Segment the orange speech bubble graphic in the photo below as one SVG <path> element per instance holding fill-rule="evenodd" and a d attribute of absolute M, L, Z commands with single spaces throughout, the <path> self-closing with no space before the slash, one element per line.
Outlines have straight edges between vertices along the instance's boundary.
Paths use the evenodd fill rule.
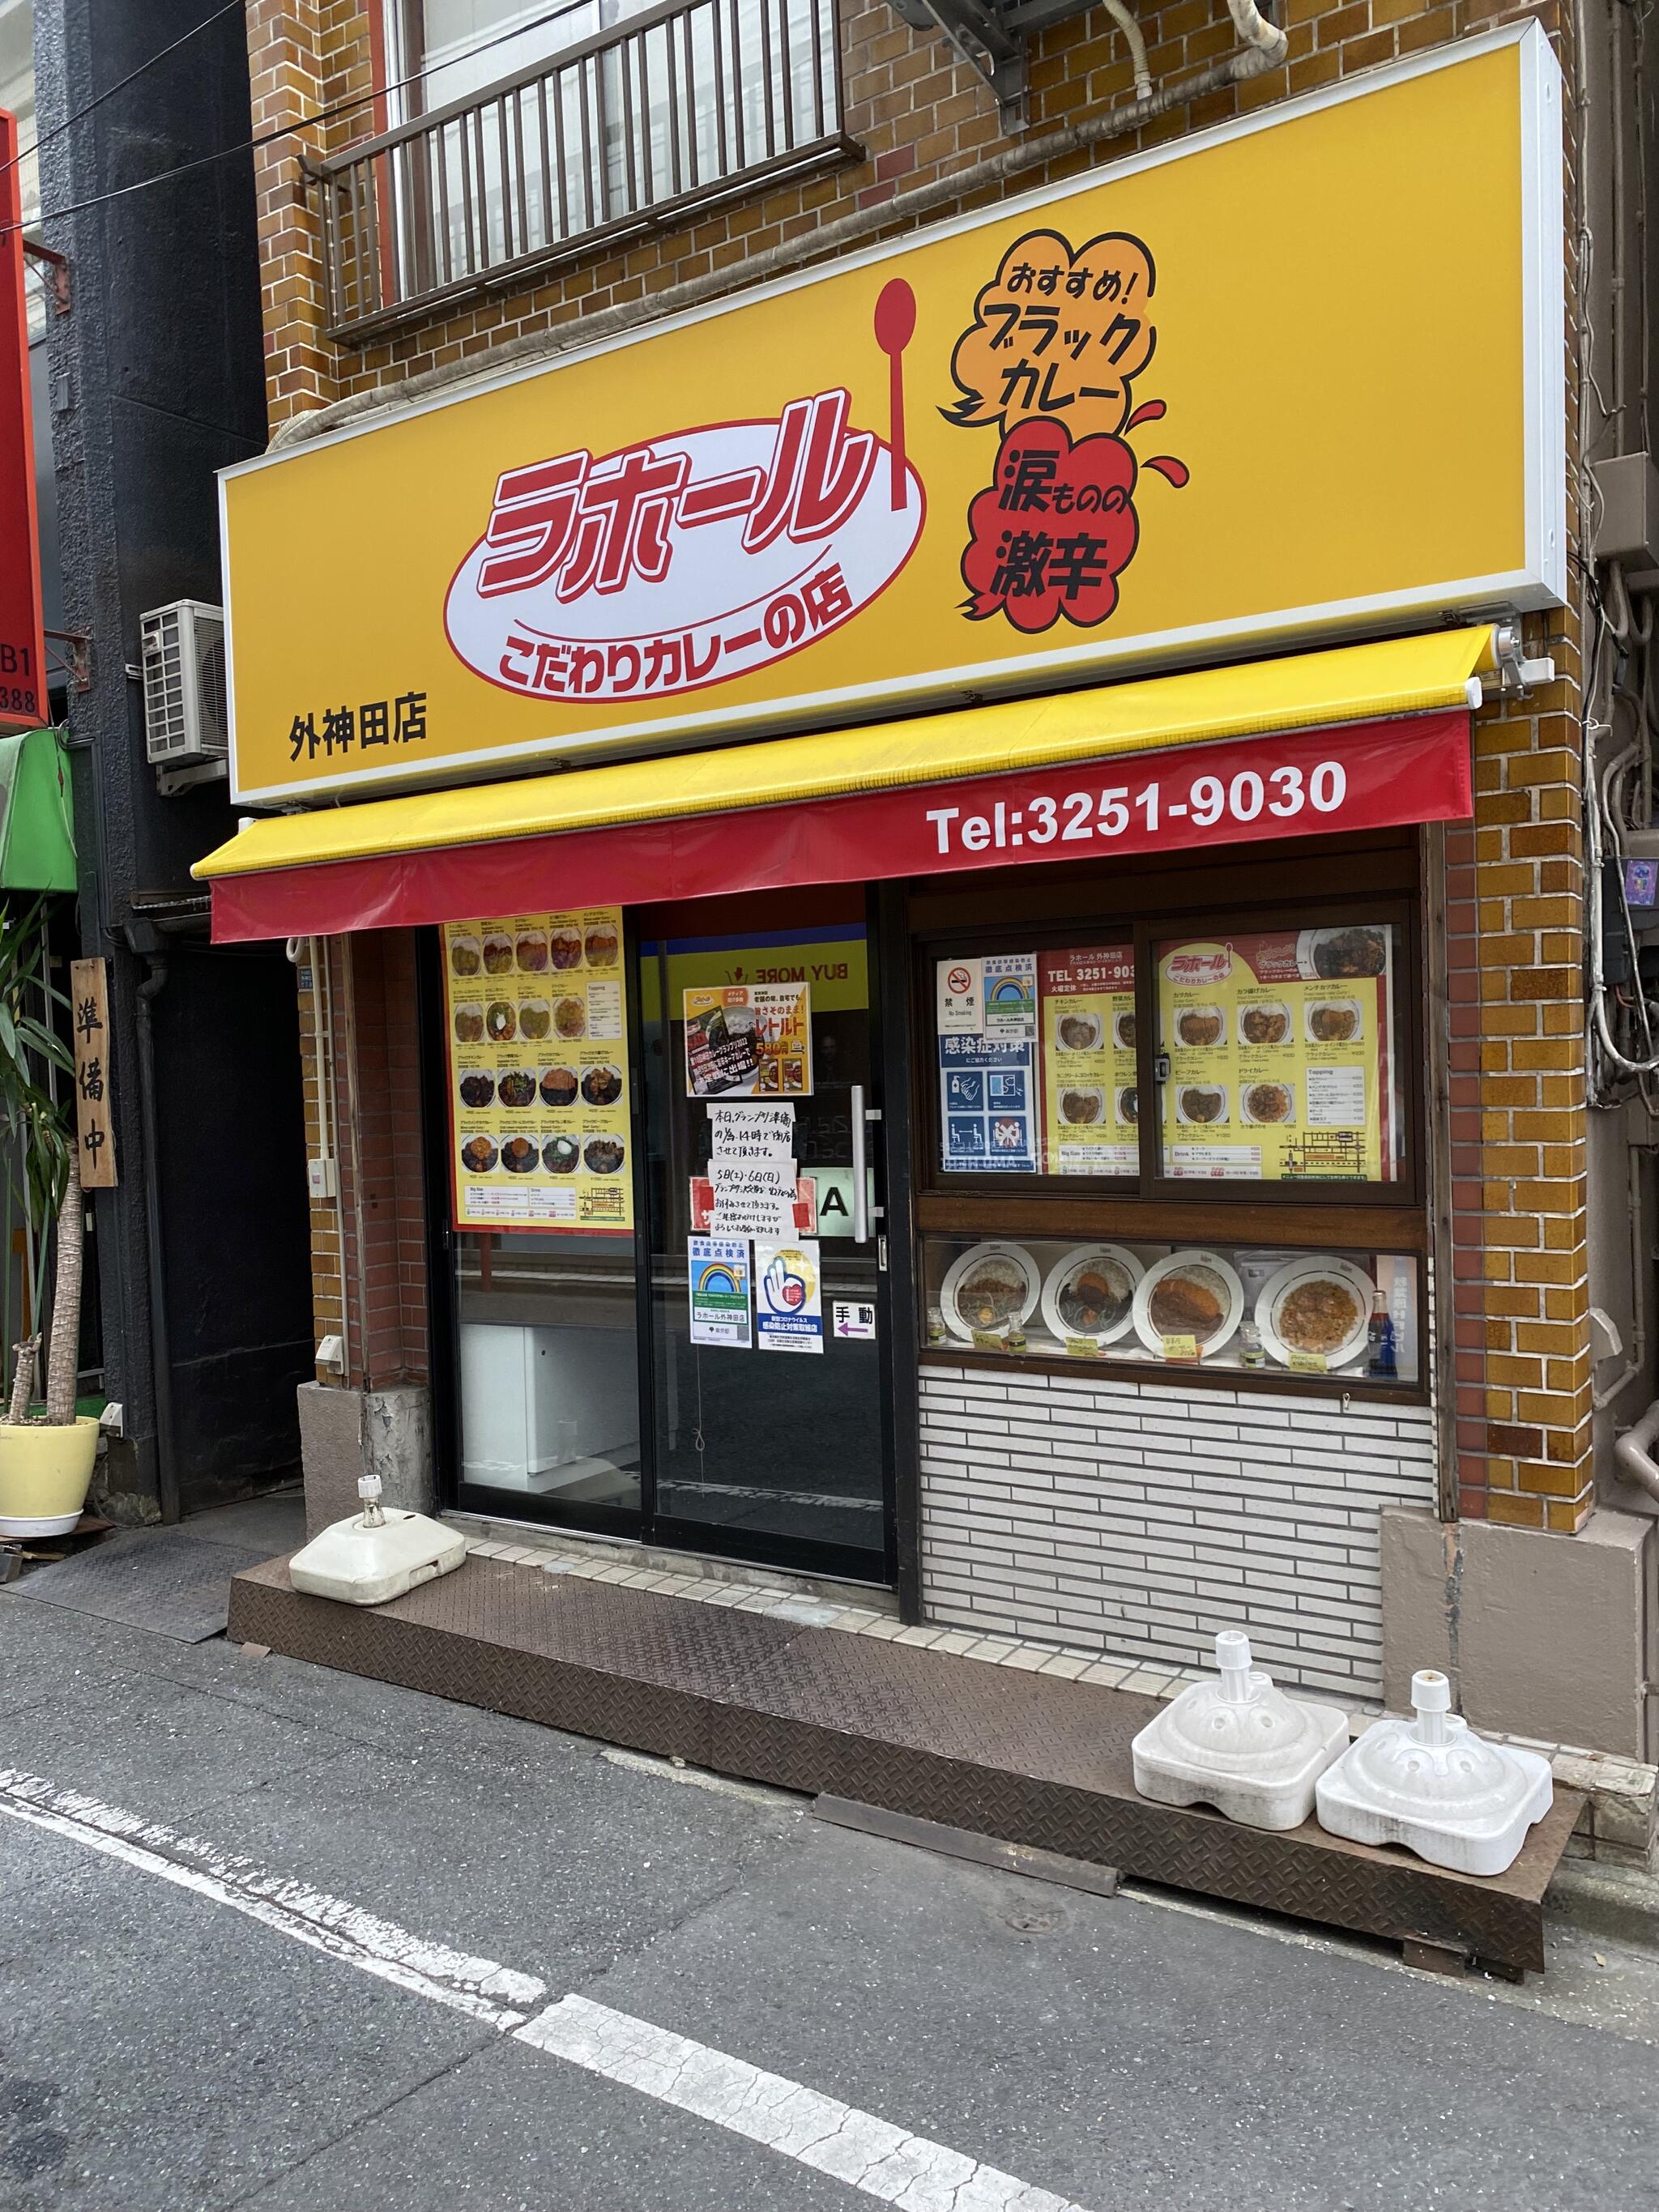
<path fill-rule="evenodd" d="M 1157 341 L 1150 308 L 1157 276 L 1151 252 L 1140 240 L 1127 234 L 1103 234 L 1073 251 L 1063 235 L 1036 230 L 1010 245 L 994 278 L 975 299 L 975 321 L 957 339 L 951 374 L 963 398 L 943 412 L 962 428 L 1012 427 L 1026 420 L 1060 420 L 1074 442 L 1094 434 L 1117 434 L 1131 412 L 1131 381 L 1151 361 Z"/>

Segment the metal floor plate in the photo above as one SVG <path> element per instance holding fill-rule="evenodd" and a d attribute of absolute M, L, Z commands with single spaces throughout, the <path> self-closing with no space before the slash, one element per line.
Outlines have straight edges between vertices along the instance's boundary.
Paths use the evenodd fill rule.
<path fill-rule="evenodd" d="M 257 1564 L 260 1554 L 246 1547 L 198 1540 L 177 1528 L 125 1531 L 69 1559 L 35 1569 L 9 1587 L 3 1596 L 33 1601 L 149 1630 L 183 1643 L 198 1643 L 224 1632 L 234 1575 Z"/>
<path fill-rule="evenodd" d="M 1506 1875 L 1488 1881 L 1436 1869 L 1398 1849 L 1376 1850 L 1328 1835 L 1313 1822 L 1286 1834 L 1249 1830 L 1206 1810 L 1154 1805 L 1133 1790 L 1130 1740 L 1158 1708 L 1155 1699 L 892 1643 L 490 1560 L 470 1559 L 458 1571 L 379 1609 L 356 1608 L 294 1593 L 282 1559 L 236 1576 L 229 1633 L 301 1658 L 802 1792 L 830 1794 L 1213 1896 L 1481 1959 L 1510 1970 L 1543 1966 L 1542 1898 L 1582 1802 L 1564 1789 Z"/>

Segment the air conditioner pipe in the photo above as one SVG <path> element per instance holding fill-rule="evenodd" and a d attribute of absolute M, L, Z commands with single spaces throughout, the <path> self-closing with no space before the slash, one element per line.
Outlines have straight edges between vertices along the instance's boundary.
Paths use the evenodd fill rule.
<path fill-rule="evenodd" d="M 1190 78 L 1164 85 L 1130 102 L 1008 148 L 969 167 L 896 194 L 892 199 L 855 210 L 803 238 L 781 243 L 730 266 L 488 349 L 487 353 L 406 377 L 391 387 L 368 388 L 289 418 L 270 439 L 269 451 L 283 450 L 367 416 L 420 404 L 433 394 L 514 366 L 529 365 L 593 344 L 645 322 L 653 322 L 711 299 L 799 269 L 819 258 L 860 244 L 898 223 L 916 220 L 1023 173 L 1129 134 L 1178 107 L 1253 79 L 1282 64 L 1289 46 L 1285 31 L 1267 21 L 1253 0 L 1227 0 L 1241 48 Z"/>
<path fill-rule="evenodd" d="M 1659 1401 L 1655 1401 L 1635 1425 L 1617 1439 L 1613 1448 L 1613 1459 L 1619 1472 L 1655 1499 L 1659 1501 L 1659 1465 L 1651 1455 L 1651 1448 L 1659 1433 Z"/>
<path fill-rule="evenodd" d="M 1122 33 L 1130 53 L 1136 98 L 1139 100 L 1150 97 L 1153 88 L 1145 40 L 1139 25 L 1122 0 L 1102 0 L 1102 4 Z"/>

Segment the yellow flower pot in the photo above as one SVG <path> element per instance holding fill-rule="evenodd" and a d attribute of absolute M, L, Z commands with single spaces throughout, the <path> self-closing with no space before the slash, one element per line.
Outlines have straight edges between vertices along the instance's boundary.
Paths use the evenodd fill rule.
<path fill-rule="evenodd" d="M 0 1538 L 24 1538 L 63 1534 L 73 1528 L 80 1517 L 95 1463 L 99 1423 L 95 1416 L 77 1415 L 71 1426 L 0 1425 Z"/>

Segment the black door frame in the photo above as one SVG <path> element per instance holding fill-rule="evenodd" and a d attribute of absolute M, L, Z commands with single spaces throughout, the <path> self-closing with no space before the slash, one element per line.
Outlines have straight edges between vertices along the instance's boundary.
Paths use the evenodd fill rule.
<path fill-rule="evenodd" d="M 784 1571 L 897 1589 L 905 1618 L 919 1617 L 919 1572 L 915 1333 L 909 1163 L 908 964 L 902 951 L 902 902 L 884 884 L 866 887 L 866 919 L 872 1086 L 879 1101 L 878 1269 L 886 1278 L 878 1301 L 878 1377 L 883 1510 L 880 1581 L 872 1583 L 870 1551 L 676 1520 L 656 1512 L 656 1371 L 651 1261 L 653 1237 L 645 1127 L 643 1021 L 634 910 L 624 914 L 624 954 L 629 977 L 628 1042 L 631 1064 L 641 1075 L 630 1085 L 641 1477 L 639 1508 L 559 1503 L 468 1483 L 461 1474 L 459 1321 L 448 1152 L 447 1054 L 440 933 L 433 927 L 416 931 L 417 1037 L 420 1060 L 428 1290 L 428 1359 L 437 1490 L 441 1503 L 463 1512 L 771 1567 Z"/>

